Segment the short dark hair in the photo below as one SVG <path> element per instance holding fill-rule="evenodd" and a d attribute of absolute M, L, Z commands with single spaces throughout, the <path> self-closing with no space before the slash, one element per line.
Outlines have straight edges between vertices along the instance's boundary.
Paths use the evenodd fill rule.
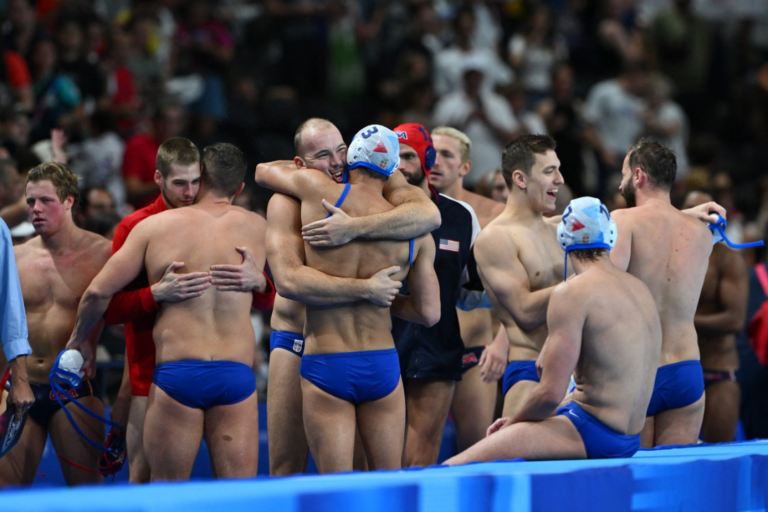
<path fill-rule="evenodd" d="M 68 196 L 73 196 L 75 206 L 80 204 L 80 193 L 78 185 L 78 176 L 65 164 L 54 162 L 47 162 L 34 167 L 29 173 L 27 177 L 26 184 L 47 180 L 51 181 L 55 188 L 60 201 L 64 202 Z"/>
<path fill-rule="evenodd" d="M 550 135 L 524 135 L 514 139 L 507 144 L 503 152 L 502 159 L 502 174 L 507 185 L 511 190 L 512 186 L 512 173 L 519 169 L 529 176 L 535 161 L 535 154 L 543 154 L 550 150 L 554 151 L 556 148 L 556 142 Z"/>
<path fill-rule="evenodd" d="M 227 196 L 235 195 L 244 181 L 247 165 L 243 152 L 234 145 L 226 143 L 216 143 L 204 148 L 202 160 L 203 168 L 203 180 L 210 189 L 220 192 Z"/>
<path fill-rule="evenodd" d="M 592 248 L 588 249 L 576 249 L 569 251 L 569 254 L 574 256 L 576 258 L 582 260 L 596 261 L 600 257 L 607 253 L 608 250 L 604 248 Z"/>
<path fill-rule="evenodd" d="M 677 165 L 676 156 L 673 150 L 669 147 L 657 141 L 647 138 L 643 138 L 630 148 L 628 153 L 629 157 L 628 164 L 631 171 L 637 168 L 641 168 L 647 175 L 652 186 L 669 191 L 674 183 L 676 175 Z"/>
<path fill-rule="evenodd" d="M 191 140 L 183 137 L 174 137 L 163 142 L 158 149 L 156 157 L 156 168 L 161 174 L 164 179 L 167 179 L 170 173 L 170 167 L 174 164 L 188 166 L 200 162 L 200 157 L 199 150 Z"/>

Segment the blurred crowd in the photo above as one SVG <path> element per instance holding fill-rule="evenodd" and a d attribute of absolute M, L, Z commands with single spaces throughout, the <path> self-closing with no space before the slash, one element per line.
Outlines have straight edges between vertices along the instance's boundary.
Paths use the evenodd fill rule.
<path fill-rule="evenodd" d="M 455 126 L 472 139 L 472 170 L 463 183 L 503 202 L 507 190 L 497 172 L 506 141 L 524 133 L 548 133 L 555 138 L 565 180 L 574 198 L 586 194 L 600 197 L 611 209 L 621 205 L 617 190 L 623 155 L 640 136 L 651 135 L 676 149 L 679 171 L 672 199 L 680 203 L 688 189 L 705 189 L 729 211 L 728 237 L 737 242 L 761 239 L 768 226 L 768 74 L 768 2 L 761 0 L 197 0 L 1 0 L 0 7 L 0 212 L 19 241 L 32 234 L 23 200 L 24 173 L 42 160 L 66 161 L 81 178 L 83 203 L 76 217 L 81 225 L 108 237 L 123 216 L 152 202 L 159 192 L 154 180 L 156 148 L 169 137 L 184 135 L 202 147 L 214 142 L 231 142 L 243 150 L 251 164 L 294 157 L 293 136 L 297 126 L 310 116 L 330 119 L 348 139 L 361 127 L 375 122 L 392 127 L 404 122 Z M 250 179 L 238 204 L 262 213 L 269 195 Z M 119 331 L 105 333 L 112 355 L 122 354 Z M 761 254 L 746 252 L 748 265 L 763 259 Z"/>

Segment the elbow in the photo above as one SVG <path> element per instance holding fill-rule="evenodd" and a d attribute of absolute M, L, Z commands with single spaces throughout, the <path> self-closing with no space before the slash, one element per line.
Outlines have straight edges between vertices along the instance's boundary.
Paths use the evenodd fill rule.
<path fill-rule="evenodd" d="M 426 327 L 432 327 L 440 321 L 441 315 L 439 304 L 438 303 L 437 307 L 430 307 L 421 313 L 422 319 L 421 323 Z"/>
<path fill-rule="evenodd" d="M 426 218 L 426 222 L 428 226 L 429 232 L 431 232 L 437 229 L 441 226 L 442 222 L 441 215 L 437 207 L 432 203 L 430 213 Z"/>
<path fill-rule="evenodd" d="M 99 288 L 100 287 L 90 286 L 84 293 L 80 301 L 80 303 L 87 306 L 93 304 L 105 301 L 109 301 L 112 296 Z"/>
<path fill-rule="evenodd" d="M 266 176 L 268 173 L 268 167 L 265 163 L 261 163 L 256 166 L 255 175 L 255 180 L 258 185 L 263 187 L 267 187 L 266 180 Z"/>
<path fill-rule="evenodd" d="M 299 288 L 296 283 L 296 281 L 288 276 L 280 276 L 273 271 L 273 283 L 276 291 L 281 297 L 295 301 L 301 301 Z M 306 297 L 303 297 L 304 301 L 306 301 Z"/>

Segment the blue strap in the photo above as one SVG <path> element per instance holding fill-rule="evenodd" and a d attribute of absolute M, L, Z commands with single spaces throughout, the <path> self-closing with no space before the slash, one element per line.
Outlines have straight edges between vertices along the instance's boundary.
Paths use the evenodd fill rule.
<path fill-rule="evenodd" d="M 65 406 L 60 395 L 69 395 L 54 378 L 59 377 L 58 373 L 62 373 L 66 375 L 72 375 L 79 380 L 79 376 L 70 372 L 68 372 L 59 368 L 60 354 L 53 366 L 49 376 L 49 382 L 55 397 L 60 406 L 78 434 L 88 443 L 101 451 L 109 451 L 110 449 L 93 441 L 82 431 L 73 418 L 71 414 Z M 96 419 L 110 426 L 121 428 L 118 424 L 111 421 L 97 414 L 81 404 L 73 396 L 68 399 L 86 413 Z"/>
<path fill-rule="evenodd" d="M 335 208 L 339 208 L 343 203 L 349 191 L 351 184 L 347 183 L 340 197 L 334 206 Z M 328 213 L 327 218 L 331 217 L 332 213 Z"/>
<path fill-rule="evenodd" d="M 413 266 L 413 262 L 414 244 L 414 240 L 413 238 L 409 240 L 409 262 L 411 269 Z"/>
<path fill-rule="evenodd" d="M 725 241 L 728 246 L 734 249 L 742 249 L 765 246 L 763 240 L 747 243 L 743 243 L 739 244 L 731 242 L 725 235 L 724 228 L 727 227 L 727 221 L 721 217 L 719 215 L 717 221 L 713 224 L 709 224 L 709 228 L 713 233 L 717 230 L 724 241 Z"/>
<path fill-rule="evenodd" d="M 607 249 L 609 252 L 612 248 L 607 244 L 603 242 L 596 242 L 598 243 L 582 244 L 574 244 L 566 248 L 565 248 L 564 271 L 564 276 L 563 281 L 567 281 L 567 271 L 568 253 L 573 250 L 592 249 Z"/>

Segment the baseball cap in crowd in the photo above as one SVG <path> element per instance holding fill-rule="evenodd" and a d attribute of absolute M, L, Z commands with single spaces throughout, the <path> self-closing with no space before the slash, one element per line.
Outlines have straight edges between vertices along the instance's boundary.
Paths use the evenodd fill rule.
<path fill-rule="evenodd" d="M 389 178 L 398 167 L 400 163 L 398 137 L 392 130 L 380 125 L 369 125 L 359 131 L 354 137 L 347 151 L 347 170 L 362 166 L 384 175 Z"/>
<path fill-rule="evenodd" d="M 428 176 L 435 162 L 436 156 L 436 152 L 434 148 L 432 139 L 429 133 L 423 125 L 416 123 L 405 123 L 396 127 L 394 131 L 397 135 L 399 143 L 405 144 L 416 151 L 420 159 L 424 173 Z"/>
<path fill-rule="evenodd" d="M 561 246 L 565 250 L 566 266 L 564 270 L 564 280 L 567 274 L 567 257 L 569 251 L 583 249 L 613 249 L 617 236 L 617 228 L 606 206 L 598 199 L 591 197 L 581 197 L 571 201 L 562 216 L 562 220 L 559 224 L 557 230 L 558 240 Z"/>

